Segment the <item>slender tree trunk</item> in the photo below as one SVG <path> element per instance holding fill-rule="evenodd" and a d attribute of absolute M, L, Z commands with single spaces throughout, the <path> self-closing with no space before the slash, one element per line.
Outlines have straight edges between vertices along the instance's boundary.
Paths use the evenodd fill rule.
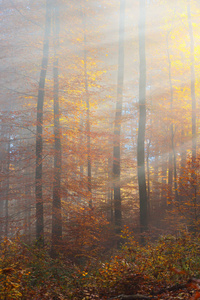
<path fill-rule="evenodd" d="M 167 178 L 167 161 L 165 159 L 164 154 L 162 154 L 162 183 L 161 198 L 162 205 L 163 209 L 165 209 L 167 205 L 166 200 L 166 191 L 165 193 Z"/>
<path fill-rule="evenodd" d="M 159 193 L 158 180 L 159 174 L 158 176 L 159 170 L 159 166 L 158 168 L 159 162 L 159 158 L 158 153 L 159 152 L 155 151 L 155 159 L 154 163 L 153 180 L 153 196 L 152 196 L 154 201 L 156 202 L 156 206 L 159 202 Z"/>
<path fill-rule="evenodd" d="M 138 177 L 139 192 L 140 206 L 140 225 L 141 233 L 145 232 L 148 228 L 147 209 L 147 192 L 146 188 L 145 165 L 145 137 L 146 115 L 146 63 L 145 40 L 145 20 L 146 16 L 145 15 L 146 9 L 145 0 L 140 0 L 140 7 L 139 30 L 139 56 L 140 64 L 139 69 L 140 73 L 139 84 L 139 125 L 138 130 L 137 153 Z M 143 237 L 140 241 L 144 242 Z"/>
<path fill-rule="evenodd" d="M 113 174 L 114 196 L 114 220 L 116 233 L 120 233 L 122 225 L 121 199 L 120 182 L 120 172 L 121 174 L 120 166 L 120 162 L 121 158 L 120 149 L 121 121 L 122 111 L 123 95 L 124 73 L 124 38 L 125 16 L 125 0 L 120 0 L 120 8 L 119 31 L 119 43 L 118 64 L 118 68 L 117 91 L 117 96 L 116 109 L 114 125 L 114 135 L 113 158 Z"/>
<path fill-rule="evenodd" d="M 169 150 L 168 165 L 168 183 L 169 197 L 171 201 L 172 199 L 172 193 L 173 177 L 173 158 L 171 150 L 171 146 Z"/>
<path fill-rule="evenodd" d="M 170 127 L 171 137 L 171 148 L 169 151 L 169 170 L 168 175 L 169 195 L 172 200 L 172 196 L 173 176 L 173 172 L 174 174 L 174 183 L 175 197 L 175 201 L 178 201 L 179 195 L 178 195 L 177 176 L 176 157 L 176 153 L 174 141 L 174 127 L 173 122 Z M 173 110 L 173 90 L 171 72 L 171 64 L 169 48 L 169 38 L 170 30 L 167 35 L 167 50 L 169 69 L 169 73 L 170 93 L 170 104 L 171 114 Z"/>
<path fill-rule="evenodd" d="M 24 225 L 24 230 L 25 240 L 27 240 L 28 232 L 28 215 L 27 217 L 28 211 L 28 198 L 29 196 L 28 191 L 27 178 L 27 174 L 25 174 L 26 178 L 25 176 L 25 184 L 24 188 L 25 198 L 25 210 Z"/>
<path fill-rule="evenodd" d="M 112 225 L 113 221 L 113 201 L 112 196 L 113 192 L 112 190 L 112 186 L 110 186 L 110 184 L 112 177 L 112 159 L 110 156 L 108 159 L 108 183 L 107 200 L 107 218 L 108 220 Z"/>
<path fill-rule="evenodd" d="M 36 205 L 36 238 L 41 245 L 43 244 L 44 234 L 44 226 L 43 205 L 43 201 L 42 182 L 43 178 L 42 177 L 42 173 L 43 139 L 43 109 L 45 90 L 45 85 L 47 68 L 48 64 L 49 52 L 49 39 L 51 28 L 51 18 L 52 4 L 52 0 L 46 0 L 46 12 L 45 29 L 43 49 L 43 55 L 40 75 L 39 84 L 38 94 L 37 107 L 37 116 L 36 139 L 36 170 L 35 183 Z"/>
<path fill-rule="evenodd" d="M 108 158 L 108 191 L 107 208 L 107 218 L 110 223 L 113 224 L 113 187 L 111 183 L 112 183 L 112 177 L 113 161 L 113 157 L 111 154 Z M 113 118 L 111 118 L 111 120 L 109 122 L 109 128 L 112 133 L 113 127 Z M 109 146 L 109 148 L 112 148 L 113 144 L 113 140 L 111 138 L 108 142 Z M 113 113 L 113 110 L 112 111 Z"/>
<path fill-rule="evenodd" d="M 58 66 L 58 59 L 59 37 L 59 6 L 57 0 L 54 0 L 53 8 L 54 34 L 54 60 L 53 67 L 54 89 L 54 169 L 53 190 L 53 194 L 52 217 L 52 256 L 55 257 L 58 255 L 62 240 L 62 221 L 61 200 L 61 177 L 62 165 L 61 142 L 61 134 L 60 121 L 59 98 L 59 89 Z"/>
<path fill-rule="evenodd" d="M 1 180 L 0 185 L 0 243 L 2 242 L 3 238 L 4 217 L 4 207 L 5 201 L 4 197 L 3 184 L 3 180 Z M 2 120 L 0 120 L 0 138 L 1 142 L 0 151 L 0 174 L 3 174 L 4 172 L 4 143 L 2 142 L 4 137 L 3 127 L 2 124 Z"/>
<path fill-rule="evenodd" d="M 25 176 L 25 187 L 24 185 L 25 193 L 25 212 L 24 227 L 25 241 L 29 243 L 30 245 L 31 239 L 31 205 L 30 201 L 31 197 L 31 192 L 30 177 L 29 173 L 26 173 Z"/>
<path fill-rule="evenodd" d="M 79 160 L 80 166 L 80 175 L 79 179 L 80 181 L 79 185 L 80 191 L 82 190 L 83 186 L 83 176 L 84 172 L 83 161 L 82 155 Z M 80 134 L 79 149 L 81 149 L 83 142 L 83 115 L 81 114 L 80 124 L 79 129 L 80 127 L 79 131 L 80 129 Z M 79 201 L 81 201 L 81 193 L 79 196 Z"/>
<path fill-rule="evenodd" d="M 29 188 L 28 203 L 27 201 L 28 209 L 27 215 L 28 229 L 28 241 L 30 245 L 31 241 L 31 188 Z"/>
<path fill-rule="evenodd" d="M 195 84 L 195 76 L 194 57 L 194 44 L 193 29 L 192 24 L 191 17 L 190 0 L 188 0 L 188 4 L 187 8 L 188 14 L 188 24 L 189 28 L 190 44 L 190 57 L 191 81 L 191 88 L 192 108 L 192 160 L 195 165 L 196 159 L 196 103 Z"/>
<path fill-rule="evenodd" d="M 173 122 L 170 126 L 171 143 L 171 147 L 169 149 L 169 153 L 168 172 L 168 180 L 169 194 L 170 200 L 172 200 L 172 196 L 173 178 L 173 164 L 174 140 L 174 135 Z M 170 93 L 170 108 L 172 114 L 173 104 L 173 90 L 171 72 L 171 64 L 169 48 L 169 38 L 170 30 L 167 34 L 167 53 L 169 69 L 169 75 Z"/>
<path fill-rule="evenodd" d="M 5 200 L 5 237 L 8 238 L 9 230 L 9 198 L 10 182 L 10 173 L 9 175 L 10 169 L 10 132 L 9 135 L 8 139 L 7 156 L 7 169 L 6 167 L 7 175 L 6 183 Z"/>
<path fill-rule="evenodd" d="M 92 184 L 91 171 L 91 146 L 90 127 L 90 105 L 89 94 L 88 83 L 87 64 L 87 47 L 86 28 L 86 16 L 83 7 L 83 18 L 84 38 L 84 68 L 85 88 L 85 97 L 87 113 L 86 116 L 86 122 L 87 142 L 87 161 L 88 179 L 88 183 L 89 203 L 89 207 L 92 208 L 92 189 L 91 182 Z"/>
<path fill-rule="evenodd" d="M 3 188 L 3 184 L 1 181 L 0 186 L 0 192 L 1 190 L 0 195 L 0 243 L 2 242 L 3 238 L 3 227 L 4 223 L 3 225 L 4 221 L 3 222 L 4 218 L 4 199 L 3 195 L 4 196 Z M 1 171 L 3 167 L 3 162 L 2 161 L 0 162 L 1 166 Z"/>
<path fill-rule="evenodd" d="M 173 157 L 173 161 L 174 177 L 174 184 L 175 196 L 175 200 L 176 202 L 179 201 L 178 187 L 177 180 L 177 167 L 176 156 L 176 152 L 174 144 L 174 137 L 172 140 Z"/>
<path fill-rule="evenodd" d="M 146 157 L 147 167 L 147 201 L 148 199 L 147 203 L 148 215 L 150 217 L 151 212 L 150 197 L 150 193 L 151 195 L 150 190 L 151 190 L 150 183 L 150 164 L 149 160 L 150 156 L 150 149 L 151 141 L 150 139 L 147 145 L 147 153 Z"/>
<path fill-rule="evenodd" d="M 180 193 L 180 199 L 181 203 L 184 203 L 185 198 L 186 198 L 184 186 L 184 180 L 186 167 L 187 155 L 187 151 L 184 146 L 184 129 L 182 129 L 181 134 L 181 145 L 182 143 L 181 150 L 181 162 L 180 179 L 179 187 Z"/>
<path fill-rule="evenodd" d="M 196 140 L 196 102 L 195 81 L 195 72 L 194 51 L 194 40 L 192 23 L 191 16 L 191 11 L 190 0 L 188 0 L 187 8 L 188 18 L 188 22 L 190 41 L 190 60 L 191 80 L 191 89 L 192 109 L 192 166 L 193 170 L 192 174 L 193 184 L 193 197 L 194 211 L 195 227 L 196 225 L 198 220 L 197 205 L 197 185 L 196 164 L 196 147 L 197 149 Z"/>

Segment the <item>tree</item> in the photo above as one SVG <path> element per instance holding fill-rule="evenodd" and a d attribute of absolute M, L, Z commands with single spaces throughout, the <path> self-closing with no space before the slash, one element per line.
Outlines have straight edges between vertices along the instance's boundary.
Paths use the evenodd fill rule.
<path fill-rule="evenodd" d="M 145 0 L 141 0 L 140 3 L 139 31 L 139 73 L 140 71 L 139 78 L 139 123 L 138 130 L 137 153 L 138 177 L 139 192 L 140 206 L 140 223 L 141 233 L 146 232 L 148 224 L 147 215 L 147 193 L 146 188 L 145 165 L 145 148 L 144 150 L 145 145 L 144 140 L 145 142 L 145 136 L 146 114 L 146 64 L 145 41 L 145 13 L 146 9 L 145 4 Z"/>
<path fill-rule="evenodd" d="M 53 257 L 56 257 L 60 246 L 61 246 L 62 236 L 62 222 L 61 201 L 61 180 L 62 164 L 61 141 L 60 113 L 59 104 L 59 81 L 58 72 L 59 68 L 58 64 L 59 36 L 59 26 L 60 28 L 59 19 L 59 6 L 58 1 L 54 0 L 53 8 L 54 42 L 54 56 L 53 69 L 54 91 L 54 167 L 53 190 L 53 194 L 52 217 L 52 247 L 51 251 Z"/>
<path fill-rule="evenodd" d="M 87 56 L 88 55 L 87 50 L 87 46 L 86 27 L 86 16 L 85 9 L 87 9 L 83 7 L 82 10 L 83 10 L 82 15 L 83 19 L 84 43 L 84 78 L 85 92 L 85 96 L 86 110 L 87 108 L 86 115 L 86 124 L 87 144 L 87 178 L 88 184 L 87 182 L 88 187 L 89 199 L 89 207 L 92 208 L 92 198 L 91 191 L 92 193 L 92 188 L 91 184 L 92 184 L 91 164 L 91 143 L 90 138 L 91 140 L 90 133 L 90 103 L 89 96 L 88 83 Z M 84 7 L 85 5 L 87 3 L 84 3 Z"/>
<path fill-rule="evenodd" d="M 36 204 L 36 236 L 37 240 L 43 243 L 44 233 L 44 226 L 43 205 L 43 190 L 42 192 L 43 184 L 43 172 L 42 168 L 43 164 L 43 111 L 45 91 L 45 85 L 47 68 L 48 64 L 49 54 L 49 40 L 51 28 L 52 1 L 53 0 L 46 0 L 46 13 L 45 28 L 43 48 L 43 55 L 39 83 L 38 91 L 37 108 L 37 117 L 36 140 L 36 169 L 35 182 Z"/>
<path fill-rule="evenodd" d="M 191 9 L 190 0 L 188 0 L 187 3 L 188 24 L 189 29 L 190 45 L 190 62 L 191 82 L 191 90 L 192 110 L 192 170 L 192 175 L 193 183 L 192 181 L 193 191 L 193 195 L 192 199 L 194 206 L 194 215 L 196 226 L 197 224 L 198 217 L 197 208 L 197 185 L 196 164 L 196 155 L 197 157 L 196 150 L 197 146 L 196 137 L 196 103 L 195 82 L 195 73 L 194 52 L 194 42 L 193 29 L 191 17 Z"/>
<path fill-rule="evenodd" d="M 168 168 L 169 170 L 168 175 L 169 195 L 172 200 L 173 178 L 173 170 L 174 172 L 174 182 L 175 198 L 177 202 L 178 200 L 178 196 L 177 179 L 177 175 L 176 156 L 175 146 L 174 137 L 174 133 L 175 129 L 174 127 L 173 120 L 172 123 L 170 125 L 171 145 L 170 144 L 169 155 L 169 164 Z M 172 28 L 167 34 L 167 53 L 169 68 L 169 74 L 170 94 L 170 110 L 172 115 L 173 110 L 174 92 L 173 90 L 171 70 L 171 63 L 169 45 L 169 36 L 171 32 Z"/>
<path fill-rule="evenodd" d="M 118 67 L 117 90 L 117 97 L 115 117 L 114 126 L 114 134 L 113 157 L 113 175 L 114 197 L 114 218 L 116 233 L 118 233 L 121 231 L 122 221 L 121 203 L 120 182 L 120 162 L 121 158 L 120 153 L 120 149 L 121 145 L 120 141 L 121 127 L 122 105 L 123 101 L 123 93 L 124 71 L 124 37 L 125 15 L 125 0 L 120 0 L 120 9 L 119 30 L 118 63 Z"/>

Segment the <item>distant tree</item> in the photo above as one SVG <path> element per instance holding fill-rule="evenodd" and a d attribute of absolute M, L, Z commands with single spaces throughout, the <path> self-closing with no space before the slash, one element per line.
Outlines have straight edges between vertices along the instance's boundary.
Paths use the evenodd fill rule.
<path fill-rule="evenodd" d="M 177 177 L 177 164 L 176 159 L 175 140 L 175 136 L 174 138 L 175 132 L 175 128 L 173 120 L 170 125 L 170 146 L 169 151 L 168 172 L 168 180 L 169 192 L 169 196 L 172 200 L 173 182 L 174 184 L 175 198 L 178 202 L 178 198 Z M 173 112 L 174 92 L 172 81 L 172 64 L 170 56 L 169 39 L 171 33 L 174 25 L 175 12 L 174 11 L 174 16 L 172 26 L 171 24 L 171 28 L 167 33 L 167 52 L 169 76 L 170 94 L 170 109 L 171 115 Z"/>
<path fill-rule="evenodd" d="M 8 137 L 7 154 L 7 177 L 6 182 L 5 199 L 5 237 L 9 238 L 8 237 L 9 231 L 9 199 L 10 181 L 10 173 L 9 175 L 10 167 L 10 146 L 11 142 L 10 137 L 10 133 L 9 131 Z"/>
<path fill-rule="evenodd" d="M 115 117 L 114 124 L 114 134 L 113 157 L 113 174 L 114 196 L 114 218 L 116 233 L 118 233 L 121 231 L 122 221 L 121 200 L 120 181 L 120 164 L 121 158 L 120 149 L 121 145 L 120 141 L 121 129 L 121 121 L 122 111 L 123 95 L 124 73 L 124 38 L 125 16 L 125 0 L 121 0 L 120 3 L 119 33 L 118 60 L 118 67 L 117 90 L 117 97 Z"/>
<path fill-rule="evenodd" d="M 192 199 L 194 208 L 194 214 L 195 222 L 197 225 L 198 216 L 198 212 L 197 205 L 198 207 L 197 200 L 197 177 L 196 173 L 197 163 L 196 159 L 197 153 L 196 155 L 197 149 L 197 144 L 196 137 L 197 139 L 196 132 L 197 134 L 196 123 L 196 100 L 195 83 L 196 79 L 195 78 L 195 71 L 194 50 L 194 39 L 192 22 L 191 15 L 191 7 L 190 0 L 188 0 L 187 3 L 188 24 L 189 29 L 190 45 L 190 61 L 191 81 L 191 90 L 192 110 L 192 175 L 193 183 L 192 181 L 193 191 L 193 195 Z"/>
<path fill-rule="evenodd" d="M 83 41 L 84 43 L 84 82 L 85 92 L 85 96 L 86 110 L 87 108 L 86 115 L 86 124 L 87 144 L 87 181 L 89 197 L 89 206 L 91 209 L 92 205 L 92 194 L 91 196 L 92 189 L 92 185 L 91 187 L 92 182 L 91 163 L 91 146 L 90 127 L 90 101 L 89 96 L 88 79 L 88 75 L 87 56 L 88 56 L 87 45 L 86 25 L 86 11 L 85 13 L 86 7 L 85 8 L 86 2 L 85 2 L 82 8 L 83 27 L 84 35 Z"/>

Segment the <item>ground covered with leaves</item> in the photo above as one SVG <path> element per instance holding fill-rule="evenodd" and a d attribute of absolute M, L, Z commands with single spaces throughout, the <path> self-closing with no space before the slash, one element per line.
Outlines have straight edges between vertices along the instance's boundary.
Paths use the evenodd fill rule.
<path fill-rule="evenodd" d="M 140 246 L 127 230 L 125 230 L 121 249 L 115 252 L 113 256 L 104 261 L 94 257 L 83 261 L 75 262 L 70 260 L 65 256 L 61 255 L 59 259 L 52 259 L 49 254 L 48 247 L 39 250 L 36 245 L 28 245 L 22 242 L 19 238 L 14 240 L 5 240 L 1 245 L 0 268 L 0 299 L 81 299 L 100 299 L 104 300 L 113 299 L 189 299 L 191 300 L 200 299 L 200 237 L 194 237 L 188 234 L 183 234 L 179 237 L 169 236 L 161 236 L 157 242 L 147 242 L 145 246 Z"/>

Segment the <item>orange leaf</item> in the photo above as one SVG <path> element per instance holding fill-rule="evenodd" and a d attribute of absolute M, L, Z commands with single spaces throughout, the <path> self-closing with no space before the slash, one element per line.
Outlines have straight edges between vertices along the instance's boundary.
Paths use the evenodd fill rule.
<path fill-rule="evenodd" d="M 177 274 L 186 274 L 186 272 L 182 270 L 175 268 L 171 268 L 171 272 L 172 271 Z"/>
<path fill-rule="evenodd" d="M 196 292 L 192 297 L 192 298 L 189 299 L 191 300 L 195 300 L 200 299 L 200 292 Z"/>

